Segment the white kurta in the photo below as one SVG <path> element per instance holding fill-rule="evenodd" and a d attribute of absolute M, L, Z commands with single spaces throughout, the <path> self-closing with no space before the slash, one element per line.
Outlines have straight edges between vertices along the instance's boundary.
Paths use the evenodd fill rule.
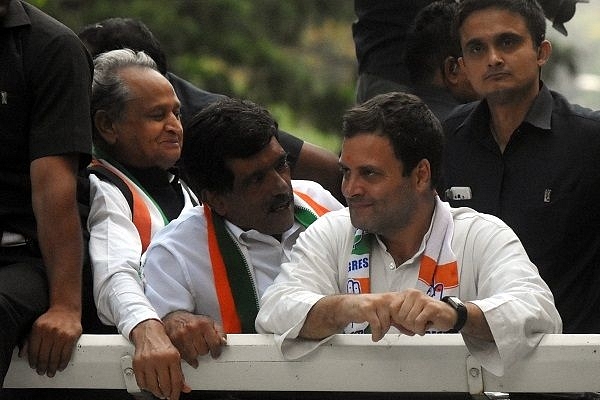
<path fill-rule="evenodd" d="M 459 298 L 476 304 L 483 312 L 496 342 L 490 343 L 463 336 L 469 350 L 487 370 L 499 375 L 513 362 L 531 351 L 540 341 L 544 333 L 560 333 L 562 325 L 549 288 L 539 275 L 537 269 L 529 260 L 520 242 L 512 230 L 498 218 L 465 208 L 451 209 L 454 225 L 452 245 L 459 267 Z M 347 262 L 351 252 L 355 230 L 351 223 L 348 209 L 328 214 L 313 224 L 298 239 L 293 249 L 291 261 L 282 265 L 282 272 L 264 294 L 256 323 L 257 332 L 275 332 L 285 356 L 301 350 L 292 342 L 283 339 L 296 338 L 312 306 L 324 296 L 345 293 L 347 278 Z M 405 290 L 416 287 L 420 261 L 429 232 L 427 233 L 419 251 L 402 265 L 397 266 L 381 241 L 375 240 L 371 254 L 371 292 L 375 293 Z M 299 343 L 302 347 L 306 349 L 306 343 Z M 390 333 L 399 331 L 392 328 Z"/>
<path fill-rule="evenodd" d="M 140 265 L 142 253 L 141 239 L 133 222 L 130 206 L 121 191 L 111 183 L 102 180 L 94 174 L 90 174 L 90 190 L 91 208 L 87 223 L 90 234 L 89 251 L 93 269 L 94 298 L 100 319 L 103 323 L 116 326 L 119 332 L 128 339 L 133 328 L 142 321 L 149 319 L 159 319 L 156 312 L 144 294 L 140 273 Z M 151 238 L 166 225 L 161 212 L 150 197 L 139 188 L 138 193 L 148 208 L 151 219 Z M 194 207 L 187 191 L 183 190 L 185 201 L 183 210 Z M 137 189 L 136 184 L 121 173 L 117 174 Z M 103 160 L 103 164 L 115 172 L 115 168 Z"/>
<path fill-rule="evenodd" d="M 143 270 L 146 293 L 161 318 L 171 312 L 181 310 L 209 316 L 218 322 L 222 322 L 208 247 L 206 220 L 203 207 L 199 206 L 187 211 L 171 223 L 155 237 L 146 254 Z M 226 229 L 246 259 L 258 299 L 279 273 L 281 263 L 288 260 L 294 243 L 304 227 L 297 222 L 282 235 L 281 242 L 269 235 L 263 234 L 255 230 L 245 231 L 225 220 Z M 314 181 L 292 180 L 293 189 L 307 194 L 319 204 L 330 210 L 338 210 L 343 207 L 331 194 Z M 295 195 L 294 204 L 309 208 L 307 204 Z"/>

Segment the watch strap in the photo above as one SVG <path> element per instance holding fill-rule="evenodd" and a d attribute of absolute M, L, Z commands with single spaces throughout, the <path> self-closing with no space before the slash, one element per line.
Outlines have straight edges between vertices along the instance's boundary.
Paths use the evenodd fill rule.
<path fill-rule="evenodd" d="M 457 311 L 457 320 L 455 324 L 452 329 L 447 333 L 457 333 L 463 328 L 467 321 L 467 314 L 468 316 L 467 308 L 461 300 L 454 296 L 444 296 L 441 300 L 446 303 L 450 305 L 451 307 Z"/>

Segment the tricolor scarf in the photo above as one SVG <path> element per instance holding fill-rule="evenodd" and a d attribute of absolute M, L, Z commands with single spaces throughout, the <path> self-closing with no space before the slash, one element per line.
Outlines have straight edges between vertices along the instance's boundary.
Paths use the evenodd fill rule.
<path fill-rule="evenodd" d="M 439 299 L 445 296 L 457 296 L 459 287 L 458 266 L 455 255 L 452 250 L 451 246 L 454 224 L 448 203 L 442 202 L 436 195 L 436 206 L 430 234 L 421 261 L 416 288 L 430 296 Z M 357 229 L 351 254 L 348 263 L 347 293 L 352 294 L 370 293 L 370 254 L 375 237 L 371 234 Z M 368 322 L 361 323 L 351 323 L 344 329 L 344 333 L 366 333 L 368 328 Z"/>
<path fill-rule="evenodd" d="M 238 246 L 227 231 L 224 219 L 212 211 L 208 206 L 204 205 L 204 209 L 207 223 L 208 243 L 210 257 L 223 326 L 225 333 L 255 333 L 255 321 L 259 306 L 258 292 L 255 287 L 249 264 Z M 329 210 L 316 202 L 306 194 L 294 191 L 295 205 L 294 217 L 300 224 L 306 228 L 318 218 Z M 299 204 L 298 198 L 302 199 L 305 204 Z"/>

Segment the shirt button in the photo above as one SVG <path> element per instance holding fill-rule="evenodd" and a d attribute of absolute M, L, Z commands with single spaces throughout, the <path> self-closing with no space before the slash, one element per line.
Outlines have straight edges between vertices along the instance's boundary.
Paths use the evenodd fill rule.
<path fill-rule="evenodd" d="M 396 266 L 392 261 L 389 265 L 389 269 L 392 270 L 396 269 Z"/>

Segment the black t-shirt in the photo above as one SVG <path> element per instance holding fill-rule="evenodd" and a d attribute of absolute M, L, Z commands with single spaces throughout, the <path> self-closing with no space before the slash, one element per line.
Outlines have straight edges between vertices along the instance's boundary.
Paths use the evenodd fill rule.
<path fill-rule="evenodd" d="M 93 66 L 87 52 L 75 34 L 65 26 L 25 2 L 14 0 L 10 3 L 8 13 L 0 24 L 0 230 L 22 233 L 30 237 L 35 235 L 35 222 L 31 201 L 31 187 L 29 171 L 31 161 L 41 157 L 74 153 L 81 153 L 81 167 L 89 163 L 92 146 L 90 108 L 90 89 Z"/>
<path fill-rule="evenodd" d="M 403 61 L 406 38 L 407 32 L 415 17 L 421 9 L 434 1 L 432 0 L 355 0 L 354 6 L 357 19 L 352 26 L 352 30 L 359 73 L 369 73 L 399 83 L 409 82 L 408 72 Z"/>

